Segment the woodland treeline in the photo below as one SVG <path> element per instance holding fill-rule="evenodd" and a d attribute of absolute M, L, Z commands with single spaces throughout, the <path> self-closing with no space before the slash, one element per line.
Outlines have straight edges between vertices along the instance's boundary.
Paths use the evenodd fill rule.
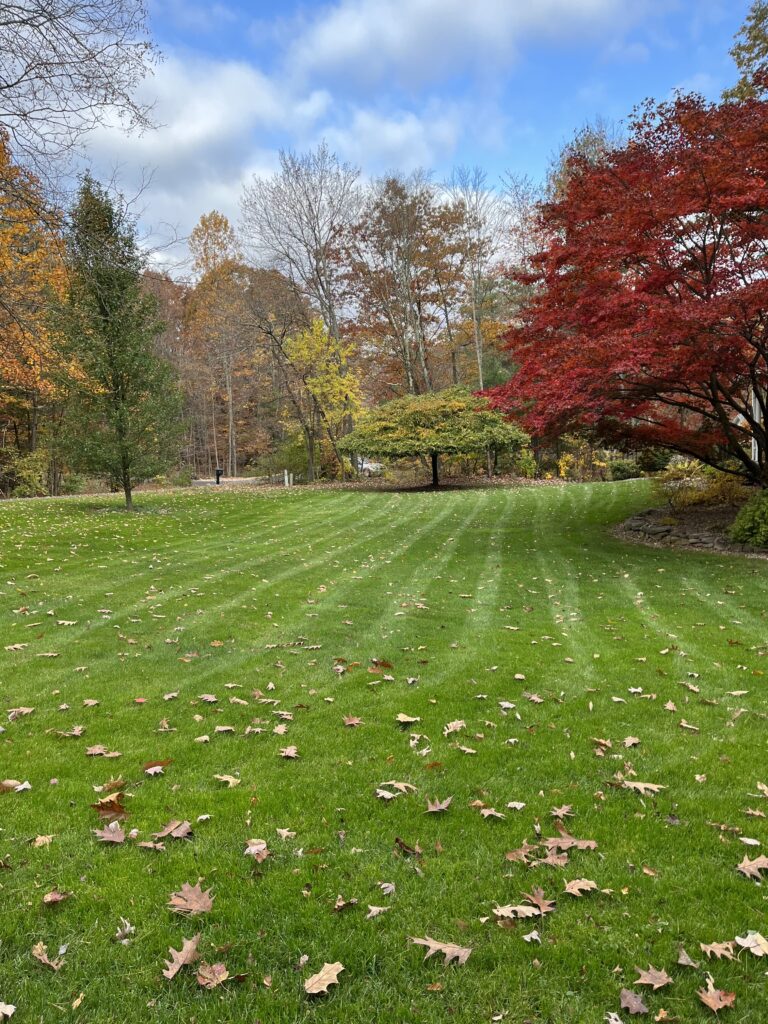
<path fill-rule="evenodd" d="M 0 83 L 0 435 L 0 490 L 6 494 L 58 493 L 79 488 L 89 473 L 129 492 L 137 479 L 211 477 L 218 466 L 230 477 L 289 471 L 306 480 L 342 477 L 355 469 L 342 442 L 372 406 L 459 387 L 488 396 L 497 409 L 526 428 L 533 443 L 513 454 L 478 452 L 484 470 L 583 477 L 603 472 L 606 447 L 657 468 L 675 451 L 764 486 L 766 469 L 768 203 L 767 4 L 757 0 L 732 52 L 742 77 L 718 104 L 691 95 L 641 108 L 621 131 L 598 121 L 579 130 L 555 157 L 542 183 L 509 176 L 497 184 L 480 168 L 458 167 L 446 182 L 424 171 L 367 179 L 323 145 L 308 153 L 281 152 L 278 172 L 245 185 L 237 224 L 214 209 L 203 215 L 187 241 L 191 261 L 184 274 L 160 272 L 119 192 L 84 177 L 68 197 L 52 185 L 62 159 L 74 153 L 108 109 L 148 128 L 149 113 L 132 102 L 132 91 L 154 56 L 137 0 L 114 0 L 103 9 L 75 2 L 67 11 L 30 1 L 36 17 L 21 26 L 0 18 L 0 38 L 18 32 L 28 52 L 47 46 L 60 74 L 24 70 Z M 80 17 L 75 45 L 67 19 L 75 9 Z M 67 79 L 72 59 L 80 60 L 83 74 Z"/>

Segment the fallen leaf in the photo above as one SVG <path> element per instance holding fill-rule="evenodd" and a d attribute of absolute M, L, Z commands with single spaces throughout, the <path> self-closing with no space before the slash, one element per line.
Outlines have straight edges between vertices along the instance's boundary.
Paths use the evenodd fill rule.
<path fill-rule="evenodd" d="M 58 957 L 53 960 L 49 959 L 48 955 L 47 946 L 42 942 L 38 942 L 32 949 L 32 955 L 41 963 L 49 967 L 55 972 L 59 971 L 63 965 L 64 961 L 63 957 Z"/>
<path fill-rule="evenodd" d="M 639 975 L 635 983 L 641 985 L 648 985 L 655 991 L 660 988 L 673 983 L 673 979 L 669 976 L 665 970 L 658 970 L 650 965 L 647 971 L 639 968 L 635 968 Z"/>
<path fill-rule="evenodd" d="M 168 907 L 174 912 L 186 915 L 193 915 L 210 912 L 213 899 L 210 894 L 212 890 L 203 891 L 198 883 L 192 886 L 185 882 L 179 891 L 172 893 L 169 898 Z"/>
<path fill-rule="evenodd" d="M 427 936 L 424 938 L 409 937 L 409 941 L 414 944 L 426 947 L 428 952 L 425 954 L 424 961 L 437 953 L 441 953 L 444 957 L 444 964 L 448 965 L 454 960 L 460 965 L 464 965 L 472 952 L 471 948 L 462 947 L 451 943 L 441 943 Z"/>
<path fill-rule="evenodd" d="M 312 995 L 323 993 L 327 993 L 329 985 L 338 983 L 338 976 L 346 968 L 339 962 L 333 963 L 324 963 L 322 969 L 316 974 L 305 980 L 304 987 L 306 993 Z"/>
<path fill-rule="evenodd" d="M 736 998 L 735 993 L 714 988 L 713 980 L 711 975 L 707 975 L 707 988 L 696 991 L 702 1003 L 716 1013 L 721 1009 L 733 1006 Z"/>
<path fill-rule="evenodd" d="M 197 949 L 201 936 L 201 932 L 189 939 L 182 939 L 182 950 L 175 950 L 169 947 L 169 952 L 171 959 L 165 962 L 166 968 L 162 973 L 169 980 L 173 978 L 179 971 L 183 967 L 191 964 L 198 959 Z"/>
<path fill-rule="evenodd" d="M 626 1009 L 631 1015 L 644 1014 L 649 1012 L 641 997 L 637 994 L 630 990 L 623 988 L 620 994 L 620 1004 L 622 1009 Z"/>
<path fill-rule="evenodd" d="M 207 989 L 212 989 L 218 986 L 224 982 L 229 978 L 229 972 L 223 963 L 208 964 L 204 962 L 199 965 L 196 975 L 196 979 L 199 985 Z"/>

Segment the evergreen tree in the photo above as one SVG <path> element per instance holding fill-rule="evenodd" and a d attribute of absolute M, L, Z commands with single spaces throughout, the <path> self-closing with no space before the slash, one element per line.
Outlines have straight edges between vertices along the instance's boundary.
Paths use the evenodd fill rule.
<path fill-rule="evenodd" d="M 102 186 L 87 176 L 82 181 L 67 234 L 66 258 L 69 275 L 68 296 L 61 317 L 65 352 L 73 365 L 64 437 L 70 463 L 76 467 L 108 477 L 114 486 L 123 488 L 127 508 L 131 510 L 133 485 L 166 470 L 176 455 L 180 416 L 179 395 L 169 366 L 155 354 L 154 343 L 163 330 L 156 300 L 142 285 L 144 259 L 137 242 L 134 225 L 121 202 L 113 200 Z"/>

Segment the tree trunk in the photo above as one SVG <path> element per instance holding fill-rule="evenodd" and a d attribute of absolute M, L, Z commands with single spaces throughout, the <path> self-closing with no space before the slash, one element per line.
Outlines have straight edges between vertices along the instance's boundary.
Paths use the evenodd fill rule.
<path fill-rule="evenodd" d="M 439 457 L 437 452 L 433 451 L 431 454 L 432 482 L 432 487 L 439 487 L 438 466 L 438 459 Z"/>
<path fill-rule="evenodd" d="M 125 496 L 126 508 L 127 511 L 133 511 L 132 486 L 132 481 L 129 469 L 124 466 L 122 473 L 122 484 Z"/>
<path fill-rule="evenodd" d="M 235 426 L 232 369 L 230 365 L 227 365 L 226 372 L 227 407 L 228 423 L 228 431 L 227 440 L 228 444 L 227 461 L 227 474 L 234 479 L 237 475 L 237 460 Z"/>
<path fill-rule="evenodd" d="M 307 453 L 307 479 L 308 483 L 314 482 L 315 476 L 314 453 L 314 445 L 315 439 L 312 430 L 305 427 L 304 430 Z"/>

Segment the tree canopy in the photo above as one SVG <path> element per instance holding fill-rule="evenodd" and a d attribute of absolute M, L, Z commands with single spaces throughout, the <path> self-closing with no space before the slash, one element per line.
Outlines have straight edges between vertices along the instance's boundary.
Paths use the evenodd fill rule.
<path fill-rule="evenodd" d="M 500 449 L 520 448 L 527 439 L 523 431 L 490 408 L 486 400 L 461 387 L 454 387 L 438 392 L 405 396 L 383 404 L 367 412 L 356 428 L 339 443 L 340 450 L 360 455 L 393 458 L 424 456 L 432 458 L 433 486 L 439 484 L 438 455 L 468 455 L 490 448 Z"/>
<path fill-rule="evenodd" d="M 646 106 L 627 143 L 593 165 L 576 156 L 578 173 L 570 175 L 563 197 L 541 207 L 540 228 L 548 241 L 532 262 L 533 297 L 507 336 L 518 369 L 511 381 L 492 392 L 494 404 L 507 411 L 516 410 L 532 433 L 549 437 L 575 427 L 589 427 L 610 440 L 627 439 L 661 445 L 746 477 L 764 486 L 768 483 L 765 392 L 768 385 L 768 338 L 765 331 L 768 285 L 768 103 L 754 99 L 712 106 L 696 96 L 681 96 L 669 103 Z"/>

